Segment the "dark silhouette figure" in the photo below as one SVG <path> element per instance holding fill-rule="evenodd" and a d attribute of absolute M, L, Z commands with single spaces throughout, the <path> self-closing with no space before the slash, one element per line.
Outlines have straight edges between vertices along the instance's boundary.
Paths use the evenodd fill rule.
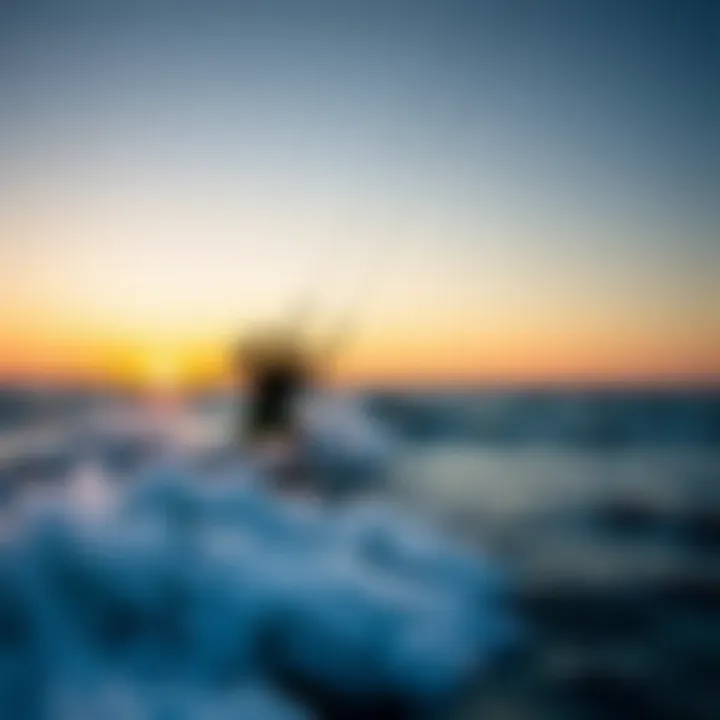
<path fill-rule="evenodd" d="M 298 412 L 299 401 L 315 382 L 321 374 L 327 371 L 329 363 L 346 343 L 352 326 L 347 322 L 340 323 L 322 342 L 311 343 L 302 331 L 307 307 L 301 306 L 302 313 L 297 313 L 289 321 L 251 333 L 241 340 L 236 349 L 235 370 L 246 380 L 248 404 L 245 423 L 239 434 L 250 442 L 265 437 L 297 437 L 302 430 Z"/>
<path fill-rule="evenodd" d="M 291 440 L 297 437 L 300 431 L 298 415 L 298 402 L 310 385 L 311 365 L 310 360 L 302 350 L 296 336 L 292 333 L 280 330 L 266 332 L 249 337 L 240 344 L 237 355 L 238 369 L 246 378 L 248 405 L 241 434 L 250 443 L 267 438 Z"/>
<path fill-rule="evenodd" d="M 247 405 L 238 423 L 238 440 L 240 445 L 269 470 L 274 482 L 284 489 L 304 490 L 312 484 L 308 458 L 308 434 L 301 415 L 301 402 L 327 368 L 329 359 L 333 357 L 347 336 L 347 325 L 341 326 L 320 344 L 310 342 L 300 329 L 301 323 L 296 320 L 246 335 L 237 347 L 235 358 L 236 371 L 245 380 Z"/>

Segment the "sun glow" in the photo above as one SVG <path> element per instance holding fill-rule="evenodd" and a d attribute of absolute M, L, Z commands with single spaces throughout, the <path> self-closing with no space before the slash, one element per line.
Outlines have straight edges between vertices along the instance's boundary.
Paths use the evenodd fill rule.
<path fill-rule="evenodd" d="M 161 392 L 171 392 L 179 389 L 183 383 L 183 369 L 179 358 L 170 352 L 164 351 L 155 351 L 148 354 L 143 365 L 143 381 L 150 390 Z"/>

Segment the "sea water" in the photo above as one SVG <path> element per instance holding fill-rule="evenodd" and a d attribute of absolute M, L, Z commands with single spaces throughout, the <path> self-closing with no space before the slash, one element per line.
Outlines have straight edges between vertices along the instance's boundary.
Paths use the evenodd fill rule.
<path fill-rule="evenodd" d="M 720 403 L 713 393 L 463 393 L 378 395 L 367 398 L 366 422 L 348 422 L 355 430 L 318 443 L 316 456 L 352 493 L 372 486 L 372 496 L 327 508 L 307 500 L 278 503 L 264 493 L 258 478 L 217 449 L 205 464 L 175 462 L 143 472 L 151 444 L 143 433 L 108 434 L 94 449 L 92 470 L 76 488 L 78 498 L 71 523 L 48 497 L 46 482 L 26 507 L 36 530 L 5 546 L 3 553 L 2 645 L 0 667 L 3 707 L 39 713 L 82 696 L 123 709 L 124 717 L 263 717 L 343 716 L 343 697 L 368 717 L 394 692 L 408 717 L 621 717 L 712 717 L 720 707 L 713 671 L 720 663 L 718 410 Z M 227 429 L 226 404 L 184 413 L 185 436 L 217 437 Z M 59 617 L 26 596 L 55 597 L 16 573 L 45 557 L 42 565 L 65 569 L 32 581 L 58 583 Z M 49 618 L 39 642 L 34 620 L 45 612 Z M 100 468 L 110 483 L 88 482 Z M 516 652 L 509 665 L 502 650 Z"/>

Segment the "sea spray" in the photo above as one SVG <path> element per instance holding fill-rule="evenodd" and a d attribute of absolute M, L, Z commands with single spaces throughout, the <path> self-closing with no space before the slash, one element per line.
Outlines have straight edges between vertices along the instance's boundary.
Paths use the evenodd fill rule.
<path fill-rule="evenodd" d="M 100 509 L 57 503 L 49 510 L 28 515 L 24 527 L 5 544 L 3 562 L 23 572 L 5 573 L 11 592 L 21 599 L 31 633 L 4 645 L 1 686 L 7 686 L 14 664 L 5 658 L 22 658 L 44 696 L 47 719 L 70 713 L 78 696 L 93 697 L 99 706 L 126 707 L 124 717 L 164 718 L 162 706 L 183 706 L 183 717 L 224 717 L 223 713 L 263 720 L 312 716 L 280 696 L 301 684 L 317 689 L 307 704 L 327 695 L 369 705 L 390 696 L 417 715 L 436 713 L 508 642 L 509 619 L 503 600 L 503 580 L 490 563 L 445 536 L 431 524 L 377 501 L 327 505 L 314 498 L 286 498 L 274 494 L 241 465 L 214 482 L 178 465 L 144 473 L 112 504 L 103 502 Z M 14 610 L 5 602 L 0 612 L 9 618 Z M 251 716 L 239 711 L 245 706 L 253 708 Z M 180 697 L 195 687 L 187 701 Z"/>

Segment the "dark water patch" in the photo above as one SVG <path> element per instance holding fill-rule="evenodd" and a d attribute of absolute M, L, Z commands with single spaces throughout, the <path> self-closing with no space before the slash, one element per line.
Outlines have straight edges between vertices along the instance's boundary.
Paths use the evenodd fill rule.
<path fill-rule="evenodd" d="M 631 638 L 647 632 L 652 622 L 646 606 L 646 597 L 641 593 L 623 588 L 601 590 L 590 587 L 560 585 L 556 586 L 548 585 L 524 590 L 519 599 L 520 607 L 535 626 L 545 632 L 549 632 L 555 637 L 569 637 L 581 642 L 606 642 L 614 638 Z"/>
<path fill-rule="evenodd" d="M 695 508 L 687 511 L 680 519 L 680 528 L 684 538 L 689 544 L 699 550 L 710 552 L 720 552 L 720 505 Z"/>
<path fill-rule="evenodd" d="M 628 495 L 624 497 L 609 498 L 596 506 L 594 514 L 598 526 L 610 532 L 618 534 L 634 534 L 670 530 L 672 526 L 672 516 L 663 508 L 658 506 L 651 497 L 640 495 Z"/>
<path fill-rule="evenodd" d="M 591 666 L 579 669 L 566 679 L 562 688 L 567 695 L 569 701 L 581 718 L 604 720 L 638 719 L 651 720 L 681 720 L 686 716 L 681 708 L 673 708 L 661 695 L 651 680 L 643 677 L 600 666 L 596 667 Z"/>
<path fill-rule="evenodd" d="M 720 614 L 720 573 L 691 571 L 681 571 L 670 575 L 656 583 L 653 589 L 653 596 L 657 602 L 662 603 L 674 608 L 696 612 L 704 612 Z"/>

